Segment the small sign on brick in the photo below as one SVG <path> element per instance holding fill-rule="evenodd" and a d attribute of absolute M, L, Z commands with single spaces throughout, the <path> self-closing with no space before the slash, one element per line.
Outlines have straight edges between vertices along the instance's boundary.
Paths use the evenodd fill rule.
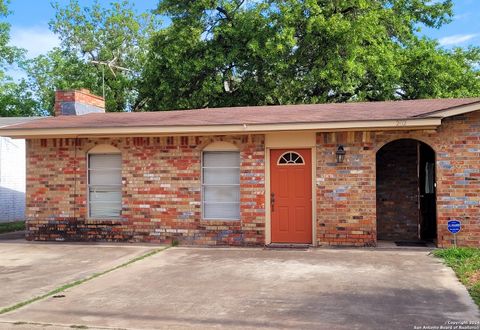
<path fill-rule="evenodd" d="M 461 222 L 457 220 L 449 220 L 447 224 L 447 229 L 453 234 L 454 238 L 454 247 L 457 247 L 457 242 L 456 235 L 461 229 Z"/>
<path fill-rule="evenodd" d="M 461 229 L 461 222 L 457 220 L 449 220 L 447 226 L 448 230 L 453 234 L 457 234 Z"/>

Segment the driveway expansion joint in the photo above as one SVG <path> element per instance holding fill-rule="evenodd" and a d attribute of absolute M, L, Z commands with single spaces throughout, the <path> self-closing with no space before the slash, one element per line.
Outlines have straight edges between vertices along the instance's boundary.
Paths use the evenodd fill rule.
<path fill-rule="evenodd" d="M 88 276 L 85 278 L 78 280 L 65 284 L 46 293 L 42 295 L 26 300 L 20 302 L 10 306 L 0 309 L 0 315 L 13 311 L 30 304 L 58 294 L 66 290 L 80 285 L 84 283 L 107 274 L 124 267 L 152 256 L 156 254 L 169 248 L 169 246 L 165 247 L 154 249 L 144 254 L 137 257 L 131 259 L 121 264 L 108 269 L 98 273 Z"/>

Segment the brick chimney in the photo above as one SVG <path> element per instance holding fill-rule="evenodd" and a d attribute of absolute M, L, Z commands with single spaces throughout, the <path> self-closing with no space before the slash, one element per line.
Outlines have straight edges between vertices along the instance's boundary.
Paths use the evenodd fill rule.
<path fill-rule="evenodd" d="M 82 115 L 92 113 L 105 113 L 105 102 L 103 98 L 93 94 L 87 89 L 81 89 L 79 90 L 68 90 L 64 91 L 60 90 L 55 92 L 55 104 L 54 108 L 55 116 L 76 115 Z"/>

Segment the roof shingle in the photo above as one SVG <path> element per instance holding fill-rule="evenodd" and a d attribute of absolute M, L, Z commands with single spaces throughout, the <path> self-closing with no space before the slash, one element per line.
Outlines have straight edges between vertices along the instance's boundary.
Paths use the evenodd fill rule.
<path fill-rule="evenodd" d="M 185 126 L 264 124 L 299 123 L 389 120 L 409 119 L 422 117 L 435 112 L 472 104 L 480 103 L 480 98 L 464 98 L 462 99 L 433 99 L 402 101 L 370 102 L 300 105 L 264 106 L 218 108 L 213 108 L 190 110 L 129 113 L 95 113 L 78 116 L 47 117 L 33 121 L 22 123 L 8 127 L 8 129 L 50 129 L 132 127 L 142 127 L 157 126 L 162 127 Z"/>

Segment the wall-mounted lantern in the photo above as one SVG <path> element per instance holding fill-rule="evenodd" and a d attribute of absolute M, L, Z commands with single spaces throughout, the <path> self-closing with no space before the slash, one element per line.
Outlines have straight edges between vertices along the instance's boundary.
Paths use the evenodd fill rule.
<path fill-rule="evenodd" d="M 336 152 L 336 163 L 343 163 L 345 158 L 346 151 L 344 149 L 343 145 L 339 145 Z"/>

